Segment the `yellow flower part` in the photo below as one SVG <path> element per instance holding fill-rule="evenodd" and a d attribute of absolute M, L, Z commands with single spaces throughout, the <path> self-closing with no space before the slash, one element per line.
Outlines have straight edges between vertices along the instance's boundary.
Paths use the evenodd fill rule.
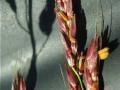
<path fill-rule="evenodd" d="M 90 90 L 96 90 L 97 86 L 96 88 L 96 83 L 94 82 L 92 86 L 92 89 Z"/>
<path fill-rule="evenodd" d="M 106 59 L 108 57 L 109 53 L 109 48 L 107 47 L 104 48 L 98 51 L 99 58 L 102 60 Z"/>
<path fill-rule="evenodd" d="M 65 15 L 63 11 L 59 11 L 58 14 L 60 16 L 64 19 L 63 20 L 67 22 L 68 21 L 68 17 Z"/>
<path fill-rule="evenodd" d="M 71 35 L 71 31 L 69 29 L 68 35 L 69 39 L 71 42 L 72 43 L 76 43 L 76 39 Z"/>
<path fill-rule="evenodd" d="M 82 66 L 83 60 L 86 58 L 83 56 L 83 52 L 81 52 L 81 55 L 79 59 L 79 70 Z"/>
<path fill-rule="evenodd" d="M 76 43 L 76 39 L 74 38 L 70 35 L 69 38 L 71 42 L 72 43 Z"/>

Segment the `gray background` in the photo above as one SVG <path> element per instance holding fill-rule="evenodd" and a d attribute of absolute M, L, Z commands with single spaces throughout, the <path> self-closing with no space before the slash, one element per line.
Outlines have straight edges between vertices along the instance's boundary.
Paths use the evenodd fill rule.
<path fill-rule="evenodd" d="M 32 82 L 28 84 L 32 86 L 30 90 L 43 90 L 66 90 L 66 89 L 62 80 L 61 74 L 60 71 L 60 66 L 58 65 L 61 65 L 63 69 L 64 75 L 65 76 L 64 66 L 65 58 L 64 48 L 60 39 L 59 34 L 58 28 L 56 22 L 53 8 L 55 3 L 51 0 L 31 0 L 33 1 L 32 6 L 33 4 L 32 15 L 32 20 L 34 37 L 36 52 L 37 55 L 36 62 L 32 62 L 33 57 L 32 56 L 34 44 L 31 44 L 31 35 L 33 34 L 29 34 L 17 23 L 19 22 L 27 31 L 31 32 L 27 26 L 27 22 L 26 17 L 27 17 L 28 20 L 28 14 L 26 15 L 26 7 L 25 0 L 15 0 L 16 4 L 16 7 L 13 3 L 14 0 L 0 0 L 0 7 L 1 5 L 0 12 L 1 16 L 0 20 L 1 26 L 1 51 L 1 65 L 0 70 L 1 68 L 0 79 L 0 90 L 10 90 L 12 81 L 15 76 L 16 72 L 16 70 L 20 70 L 21 74 L 27 79 L 28 76 L 30 81 Z M 114 49 L 110 55 L 107 59 L 104 64 L 103 74 L 105 85 L 105 90 L 120 90 L 120 46 L 115 44 L 116 42 L 119 43 L 120 41 L 120 0 L 112 0 L 112 34 L 111 32 L 110 42 L 113 41 L 112 45 L 114 46 Z M 95 30 L 95 23 L 97 15 L 97 13 L 100 13 L 100 9 L 97 4 L 97 0 L 82 0 L 82 7 L 84 11 L 86 20 L 87 37 L 87 41 L 88 43 Z M 102 0 L 103 10 L 105 19 L 105 27 L 109 26 L 110 24 L 110 0 Z M 98 16 L 98 22 L 100 22 L 100 16 Z M 30 69 L 31 66 L 34 68 L 30 71 Z M 29 7 L 28 5 L 27 3 L 27 7 Z M 31 62 L 33 63 L 32 66 Z"/>

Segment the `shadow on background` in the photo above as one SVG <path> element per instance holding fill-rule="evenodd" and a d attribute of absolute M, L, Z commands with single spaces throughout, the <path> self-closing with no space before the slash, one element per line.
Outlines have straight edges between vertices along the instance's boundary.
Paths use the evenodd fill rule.
<path fill-rule="evenodd" d="M 36 53 L 36 44 L 33 30 L 33 25 L 32 12 L 32 0 L 29 0 L 28 11 L 28 16 L 29 14 L 28 18 L 29 16 L 29 22 L 27 23 L 28 25 L 29 32 L 31 41 L 32 49 L 33 53 L 31 63 L 28 74 L 26 80 L 26 82 L 27 90 L 34 90 L 35 86 L 36 86 L 37 76 L 36 63 L 37 54 Z"/>
<path fill-rule="evenodd" d="M 17 23 L 21 28 L 23 30 L 29 34 L 31 42 L 32 50 L 32 57 L 29 70 L 28 74 L 26 78 L 26 84 L 27 90 L 34 90 L 34 89 L 36 85 L 37 75 L 36 64 L 36 60 L 39 53 L 40 55 L 40 53 L 43 49 L 46 43 L 47 42 L 50 35 L 52 31 L 52 24 L 54 23 L 55 17 L 54 8 L 55 4 L 54 0 L 46 0 L 46 4 L 45 7 L 40 15 L 39 20 L 39 25 L 40 29 L 44 35 L 48 36 L 47 37 L 46 41 L 42 44 L 42 46 L 37 54 L 36 49 L 36 43 L 34 35 L 33 25 L 32 12 L 32 0 L 25 0 L 26 17 L 26 21 L 28 29 L 28 30 L 23 26 L 19 20 L 18 16 L 17 15 L 17 10 L 16 1 L 14 0 L 6 0 L 6 1 L 9 5 L 12 10 L 15 14 L 15 16 Z"/>
<path fill-rule="evenodd" d="M 43 50 L 47 42 L 52 31 L 52 26 L 55 20 L 55 11 L 54 13 L 55 1 L 53 0 L 46 0 L 46 4 L 39 17 L 39 27 L 42 33 L 47 36 L 47 37 L 43 44 L 42 43 L 42 47 L 39 51 L 38 54 Z"/>
<path fill-rule="evenodd" d="M 54 9 L 55 5 L 55 1 L 53 0 L 46 0 L 46 4 L 45 7 L 41 13 L 39 19 L 39 25 L 40 29 L 44 35 L 49 36 L 51 34 L 52 30 L 52 24 L 54 23 L 55 17 Z"/>
<path fill-rule="evenodd" d="M 86 17 L 84 12 L 84 8 L 83 10 L 81 3 L 81 0 L 72 0 L 73 2 L 73 10 L 76 16 L 76 29 L 77 27 L 76 37 L 78 44 L 78 52 L 81 53 L 79 52 L 84 51 L 86 43 L 87 37 L 86 23 Z"/>
<path fill-rule="evenodd" d="M 17 13 L 17 9 L 15 0 L 6 0 L 6 1 L 10 6 L 13 12 L 16 13 Z"/>

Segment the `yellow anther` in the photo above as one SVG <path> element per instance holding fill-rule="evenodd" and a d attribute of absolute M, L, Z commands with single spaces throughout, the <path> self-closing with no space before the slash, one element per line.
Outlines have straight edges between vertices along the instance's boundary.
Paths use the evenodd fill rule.
<path fill-rule="evenodd" d="M 62 17 L 65 22 L 69 21 L 68 20 L 68 17 L 65 15 L 63 11 L 59 11 L 58 14 L 58 15 Z"/>
<path fill-rule="evenodd" d="M 109 48 L 107 47 L 104 48 L 98 51 L 99 58 L 102 60 L 106 59 L 108 57 L 109 53 Z"/>
<path fill-rule="evenodd" d="M 79 70 L 82 66 L 83 60 L 86 58 L 83 56 L 83 52 L 81 52 L 81 55 L 79 59 Z"/>
<path fill-rule="evenodd" d="M 96 85 L 97 84 L 93 83 L 92 88 L 91 90 L 96 90 Z"/>
<path fill-rule="evenodd" d="M 68 31 L 69 39 L 71 42 L 72 43 L 76 43 L 76 39 L 71 35 L 71 31 L 70 30 Z"/>
<path fill-rule="evenodd" d="M 72 37 L 70 37 L 71 44 L 72 43 L 76 43 L 76 39 Z"/>

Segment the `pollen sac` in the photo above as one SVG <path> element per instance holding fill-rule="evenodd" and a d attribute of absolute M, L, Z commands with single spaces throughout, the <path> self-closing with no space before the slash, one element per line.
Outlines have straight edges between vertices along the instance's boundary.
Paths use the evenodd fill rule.
<path fill-rule="evenodd" d="M 107 47 L 103 48 L 103 49 L 98 51 L 99 58 L 102 60 L 106 59 L 108 57 L 109 53 L 109 49 L 110 48 Z"/>

